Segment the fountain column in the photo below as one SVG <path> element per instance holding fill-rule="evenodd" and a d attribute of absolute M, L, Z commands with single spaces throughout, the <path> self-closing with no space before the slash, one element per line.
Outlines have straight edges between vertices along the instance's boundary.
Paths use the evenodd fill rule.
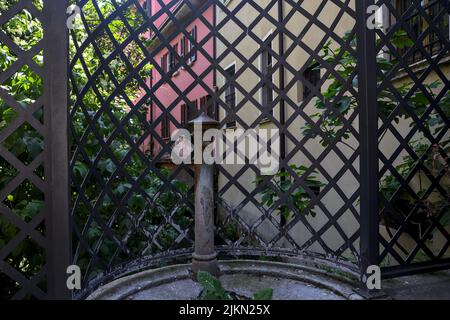
<path fill-rule="evenodd" d="M 214 165 L 210 164 L 206 164 L 203 160 L 203 152 L 205 147 L 209 145 L 213 141 L 203 141 L 203 137 L 205 132 L 210 129 L 217 129 L 219 125 L 217 121 L 210 118 L 203 112 L 199 117 L 190 122 L 191 127 L 193 127 L 194 141 L 195 165 L 195 250 L 192 261 L 192 269 L 196 277 L 198 271 L 204 271 L 216 276 L 220 273 L 218 265 L 217 254 L 215 250 L 214 233 Z"/>

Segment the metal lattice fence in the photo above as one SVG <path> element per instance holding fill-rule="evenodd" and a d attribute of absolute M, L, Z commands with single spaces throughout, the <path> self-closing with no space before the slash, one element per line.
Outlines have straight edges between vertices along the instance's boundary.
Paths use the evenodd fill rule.
<path fill-rule="evenodd" d="M 383 6 L 385 19 L 390 21 L 390 27 L 376 31 L 379 38 L 376 51 L 385 59 L 396 62 L 390 70 L 379 67 L 377 71 L 378 86 L 377 91 L 381 118 L 378 133 L 380 148 L 380 214 L 384 228 L 380 229 L 380 239 L 381 251 L 379 262 L 386 267 L 385 276 L 393 276 L 411 273 L 426 269 L 448 265 L 450 239 L 447 224 L 449 205 L 449 114 L 450 110 L 448 73 L 445 61 L 449 51 L 449 19 L 450 3 L 446 1 L 429 1 L 422 3 L 415 1 L 401 8 L 397 8 L 389 1 L 379 1 L 378 6 Z M 400 33 L 411 42 L 404 48 L 397 48 L 392 45 L 392 39 Z M 390 105 L 386 105 L 386 96 L 391 98 Z"/>
<path fill-rule="evenodd" d="M 45 0 L 43 10 L 31 1 L 19 1 L 1 11 L 0 47 L 18 58 L 0 74 L 2 84 L 25 65 L 21 73 L 34 72 L 42 81 L 43 98 L 31 97 L 25 110 L 8 86 L 0 88 L 2 108 L 8 107 L 18 114 L 14 120 L 0 119 L 0 170 L 18 173 L 0 181 L 2 281 L 10 281 L 12 290 L 1 294 L 15 298 L 65 296 L 65 269 L 71 262 L 80 266 L 83 274 L 81 298 L 106 281 L 146 268 L 191 258 L 194 240 L 194 165 L 175 165 L 169 160 L 174 145 L 169 136 L 203 112 L 218 121 L 224 134 L 249 129 L 278 130 L 280 141 L 280 167 L 270 175 L 263 175 L 265 167 L 244 156 L 240 165 L 222 164 L 215 165 L 215 214 L 217 251 L 224 257 L 249 256 L 317 256 L 344 264 L 362 274 L 368 265 L 382 264 L 385 278 L 447 267 L 450 243 L 447 219 L 449 215 L 449 43 L 448 26 L 450 6 L 449 1 L 361 1 L 343 0 L 319 1 L 263 0 L 259 1 L 173 0 L 76 0 L 80 15 L 71 27 L 68 56 L 65 35 L 60 37 L 52 27 L 65 25 L 65 3 Z M 4 24 L 24 9 L 43 24 L 43 40 L 31 48 L 17 46 Z M 42 248 L 47 261 L 37 273 L 22 275 L 13 270 L 14 250 L 21 241 L 32 241 Z M 32 147 L 14 155 L 18 148 L 7 139 L 22 126 L 28 137 L 42 136 L 41 150 Z M 14 189 L 26 182 L 31 203 L 38 203 L 35 217 L 22 217 Z M 65 98 L 66 57 L 69 61 L 69 91 L 67 105 Z M 33 58 L 43 50 L 44 67 Z M 47 278 L 49 292 L 37 288 Z M 31 258 L 20 252 L 17 261 Z M 380 8 L 371 16 L 371 4 Z M 43 119 L 36 115 L 43 105 Z M 61 155 L 68 149 L 70 160 Z"/>
<path fill-rule="evenodd" d="M 67 65 L 66 35 L 57 35 L 56 28 L 66 21 L 65 15 L 57 14 L 66 10 L 63 2 L 55 1 L 2 1 L 0 11 L 0 41 L 1 53 L 0 66 L 0 244 L 0 299 L 39 299 L 63 297 L 65 276 L 65 270 L 70 261 L 68 223 L 68 171 L 64 169 L 68 164 L 67 149 L 67 132 L 66 86 L 65 82 Z"/>

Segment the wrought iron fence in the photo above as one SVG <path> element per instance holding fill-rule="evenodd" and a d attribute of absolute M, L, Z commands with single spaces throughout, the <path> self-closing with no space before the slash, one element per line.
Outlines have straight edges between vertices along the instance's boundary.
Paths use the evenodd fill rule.
<path fill-rule="evenodd" d="M 409 6 L 408 1 L 398 5 L 397 12 L 397 16 L 404 16 L 403 21 L 393 22 L 391 21 L 397 18 L 392 15 L 390 16 L 391 24 L 401 23 L 407 25 L 416 38 L 417 38 L 427 29 L 429 21 L 422 15 L 425 13 L 430 17 L 435 17 L 439 16 L 440 18 L 434 21 L 434 29 L 427 33 L 427 35 L 421 40 L 423 45 L 423 50 L 418 49 L 412 54 L 408 55 L 407 61 L 412 64 L 413 63 L 420 62 L 426 59 L 426 55 L 424 55 L 424 50 L 428 55 L 432 56 L 445 48 L 445 44 L 441 41 L 440 37 L 442 36 L 447 39 L 449 38 L 449 17 L 448 13 L 441 15 L 440 13 L 445 10 L 447 3 L 445 0 L 433 0 L 422 3 L 424 5 L 417 8 Z M 407 51 L 399 48 L 401 56 Z M 437 34 L 435 30 L 439 31 Z"/>
<path fill-rule="evenodd" d="M 385 268 L 384 275 L 390 277 L 448 266 L 450 253 L 448 221 L 449 211 L 449 111 L 449 85 L 445 62 L 449 51 L 448 23 L 450 8 L 449 1 L 431 1 L 423 4 L 419 1 L 412 1 L 401 12 L 389 1 L 378 1 L 379 6 L 383 5 L 396 22 L 388 31 L 377 30 L 378 41 L 376 52 L 397 62 L 388 70 L 380 65 L 385 62 L 381 58 L 377 73 L 377 89 L 379 113 L 381 118 L 378 132 L 380 147 L 379 153 L 380 165 L 379 175 L 380 183 L 380 212 L 383 228 L 380 228 L 380 254 L 379 261 Z M 397 36 L 400 30 L 407 41 L 403 49 L 399 51 L 392 44 L 392 40 Z M 409 22 L 413 12 L 422 23 L 419 31 L 413 27 Z M 417 59 L 418 53 L 423 63 L 410 64 Z M 385 147 L 388 142 L 392 147 Z"/>
<path fill-rule="evenodd" d="M 280 133 L 280 168 L 275 174 L 263 175 L 264 166 L 247 160 L 241 165 L 216 164 L 216 245 L 223 257 L 250 256 L 318 256 L 344 264 L 362 274 L 368 265 L 381 264 L 387 277 L 448 267 L 449 235 L 446 220 L 449 215 L 449 161 L 448 34 L 437 25 L 448 16 L 450 4 L 444 0 L 435 11 L 422 7 L 421 1 L 412 1 L 403 12 L 396 1 L 364 1 L 336 0 L 326 1 L 262 0 L 234 1 L 200 0 L 191 1 L 87 0 L 73 1 L 82 11 L 70 32 L 68 102 L 64 96 L 67 49 L 63 44 L 66 39 L 52 28 L 65 26 L 65 1 L 46 1 L 42 12 L 29 0 L 1 8 L 1 49 L 19 60 L 1 70 L 1 84 L 25 65 L 41 78 L 44 101 L 36 98 L 24 109 L 14 101 L 10 83 L 0 90 L 2 112 L 9 107 L 19 115 L 13 121 L 0 114 L 1 170 L 18 173 L 0 181 L 1 257 L 1 281 L 9 286 L 1 295 L 13 297 L 69 297 L 65 285 L 65 268 L 72 263 L 80 266 L 83 274 L 82 288 L 74 297 L 83 297 L 100 285 L 130 272 L 190 258 L 193 249 L 194 173 L 192 165 L 173 165 L 170 160 L 173 144 L 166 134 L 185 126 L 186 119 L 204 111 L 217 117 L 224 132 L 240 129 L 278 129 Z M 4 25 L 23 9 L 43 23 L 44 40 L 31 49 L 18 47 Z M 25 239 L 37 243 L 46 253 L 47 263 L 39 262 L 40 272 L 17 267 L 28 279 L 14 271 L 14 265 L 32 258 L 14 248 Z M 26 122 L 25 131 L 41 134 L 44 142 L 40 155 L 31 159 L 34 148 L 14 154 L 19 149 L 7 138 Z M 21 217 L 14 190 L 27 180 L 27 191 L 36 186 L 40 199 L 23 199 L 29 203 L 43 202 L 35 217 Z M 383 8 L 384 21 L 396 21 L 376 29 L 367 28 L 368 6 L 376 4 Z M 427 23 L 418 33 L 411 29 L 406 12 L 415 12 Z M 431 53 L 425 48 L 422 40 L 432 35 L 440 47 Z M 408 64 L 418 50 L 425 62 L 419 67 Z M 33 59 L 43 49 L 45 70 Z M 69 255 L 69 216 L 71 221 L 72 251 Z M 49 292 L 38 289 L 47 277 Z M 43 104 L 44 119 L 34 117 Z M 64 150 L 70 150 L 70 161 L 64 157 Z M 65 135 L 67 118 L 70 134 Z"/>

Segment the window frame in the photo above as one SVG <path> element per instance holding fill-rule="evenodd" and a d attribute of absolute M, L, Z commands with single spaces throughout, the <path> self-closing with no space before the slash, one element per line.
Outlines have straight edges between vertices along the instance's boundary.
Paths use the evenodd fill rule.
<path fill-rule="evenodd" d="M 259 102 L 263 109 L 268 109 L 268 99 L 266 102 L 264 96 L 265 98 L 264 90 L 271 91 L 270 95 L 272 98 L 270 103 L 274 103 L 274 98 L 276 94 L 275 90 L 271 89 L 269 85 L 264 84 L 259 91 Z M 274 39 L 269 43 L 269 50 L 265 50 L 260 54 L 259 61 L 259 69 L 262 76 L 266 72 L 263 70 L 263 66 L 264 56 L 266 53 L 270 58 L 271 62 L 270 65 L 270 69 L 273 71 L 274 59 L 273 55 L 270 54 L 270 50 L 274 51 L 273 47 L 273 43 Z M 265 43 L 273 34 L 273 30 L 270 30 L 262 40 Z M 271 80 L 273 86 L 275 82 L 274 80 L 275 72 L 270 72 L 268 69 L 268 74 L 271 74 Z M 273 118 L 274 114 L 275 105 L 273 105 L 269 113 Z M 263 122 L 269 120 L 268 116 L 264 118 Z"/>
<path fill-rule="evenodd" d="M 204 111 L 209 117 L 215 120 L 218 120 L 217 114 L 217 110 L 216 106 L 213 102 L 212 100 L 212 96 L 209 94 L 206 95 L 200 98 L 200 109 Z"/>
<path fill-rule="evenodd" d="M 161 135 L 162 139 L 167 140 L 171 138 L 171 134 L 169 116 L 165 113 L 162 114 L 161 129 Z"/>
<path fill-rule="evenodd" d="M 171 60 L 170 61 L 171 67 L 170 69 L 175 71 L 173 75 L 174 76 L 178 75 L 179 71 L 179 67 L 177 68 L 176 68 L 179 63 L 179 44 L 177 43 L 172 46 L 173 52 L 170 53 Z"/>
<path fill-rule="evenodd" d="M 182 103 L 180 107 L 181 111 L 181 125 L 184 127 L 186 127 L 188 123 L 188 105 L 186 103 Z"/>
<path fill-rule="evenodd" d="M 223 94 L 224 95 L 223 99 L 229 108 L 230 109 L 235 110 L 237 103 L 237 91 L 235 86 L 233 85 L 229 85 L 229 81 L 225 75 L 223 75 L 223 79 L 224 87 L 226 87 Z M 224 68 L 225 73 L 227 73 L 228 77 L 229 78 L 234 77 L 236 74 L 236 67 L 237 65 L 235 60 L 234 62 Z M 235 119 L 226 123 L 226 127 L 227 129 L 231 128 L 235 128 L 237 124 Z M 229 97 L 234 98 L 234 101 L 232 109 L 229 104 L 229 100 L 228 99 Z M 225 119 L 228 115 L 228 114 L 227 110 L 224 110 Z M 232 74 L 231 75 L 230 71 L 233 70 Z M 236 118 L 235 115 L 234 118 Z"/>
<path fill-rule="evenodd" d="M 434 56 L 442 49 L 444 44 L 438 39 L 433 41 L 431 36 L 436 35 L 434 32 L 428 33 L 424 38 L 422 46 L 429 56 Z M 426 58 L 420 50 L 416 49 L 413 53 L 410 53 L 406 60 L 408 65 L 412 65 L 424 62 Z M 389 30 L 395 23 L 395 17 L 389 13 L 389 10 L 383 10 L 383 28 Z M 428 27 L 427 23 L 417 11 L 408 17 L 410 21 L 415 18 L 419 18 L 419 35 L 423 33 Z M 393 4 L 399 16 L 405 15 L 407 9 L 410 7 L 411 3 L 407 4 L 405 9 L 403 8 L 404 0 L 395 0 Z M 442 7 L 442 0 L 422 0 L 422 6 L 427 13 L 435 5 Z M 438 26 L 439 30 L 450 39 L 450 14 L 447 14 L 447 21 L 448 27 L 442 29 Z M 403 55 L 411 48 L 407 48 L 405 49 L 398 49 L 398 54 Z M 392 55 L 387 55 L 387 58 L 394 59 Z M 414 27 L 411 27 L 413 32 L 415 31 Z M 445 19 L 444 21 L 444 27 L 445 25 Z M 407 20 L 405 23 L 409 23 Z"/>
<path fill-rule="evenodd" d="M 198 115 L 198 105 L 197 100 L 191 100 L 187 105 L 187 122 L 189 122 L 195 119 Z"/>
<path fill-rule="evenodd" d="M 166 74 L 170 72 L 170 68 L 169 57 L 170 57 L 169 52 L 165 53 L 161 56 L 161 67 L 162 71 Z M 162 76 L 164 76 L 163 74 Z"/>
<path fill-rule="evenodd" d="M 197 49 L 195 48 L 195 44 L 198 45 L 198 30 L 197 26 L 194 26 L 189 33 L 189 37 L 185 39 L 187 39 L 187 54 L 188 58 L 187 60 L 187 64 L 190 65 L 194 64 L 197 60 Z M 194 41 L 193 43 L 191 39 L 195 40 Z"/>
<path fill-rule="evenodd" d="M 311 85 L 315 87 L 320 91 L 321 91 L 319 86 L 321 79 L 321 69 L 316 68 L 320 65 L 316 64 L 312 66 L 311 66 L 304 70 L 302 74 L 304 79 L 308 81 Z M 304 82 L 301 82 L 302 86 L 302 90 L 301 95 L 302 100 L 300 101 L 306 101 L 311 97 L 312 91 Z"/>

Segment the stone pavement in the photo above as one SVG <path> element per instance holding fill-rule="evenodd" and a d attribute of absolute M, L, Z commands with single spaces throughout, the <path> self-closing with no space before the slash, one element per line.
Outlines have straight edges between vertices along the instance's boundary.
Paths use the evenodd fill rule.
<path fill-rule="evenodd" d="M 450 300 L 450 271 L 443 271 L 434 273 L 424 274 L 405 277 L 383 281 L 383 291 L 388 295 L 390 299 L 399 300 Z"/>

